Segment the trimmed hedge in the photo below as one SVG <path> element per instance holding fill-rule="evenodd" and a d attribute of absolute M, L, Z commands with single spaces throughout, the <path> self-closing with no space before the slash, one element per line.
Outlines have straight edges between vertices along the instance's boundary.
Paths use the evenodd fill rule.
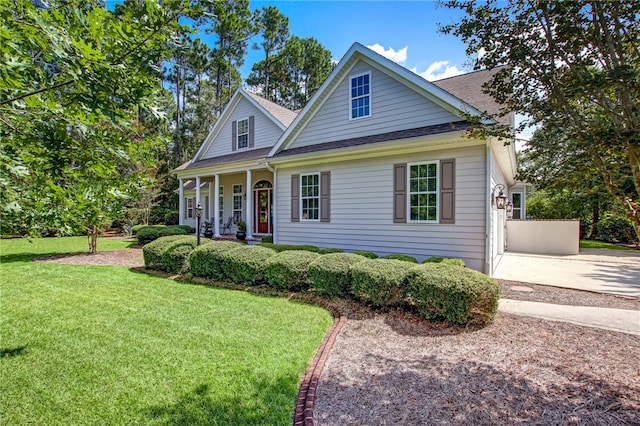
<path fill-rule="evenodd" d="M 344 253 L 344 251 L 343 249 L 335 248 L 325 248 L 319 250 L 319 254 L 339 253 Z"/>
<path fill-rule="evenodd" d="M 269 285 L 275 288 L 295 291 L 308 289 L 308 272 L 309 266 L 314 260 L 320 256 L 319 254 L 303 250 L 289 250 L 278 253 L 269 259 L 266 263 L 264 272 Z"/>
<path fill-rule="evenodd" d="M 254 285 L 265 281 L 264 266 L 267 261 L 272 257 L 276 255 L 276 251 L 265 247 L 255 246 L 251 246 L 243 244 L 239 247 L 229 250 L 220 252 L 219 256 L 222 262 L 222 268 L 225 279 L 235 283 L 241 284 Z"/>
<path fill-rule="evenodd" d="M 276 244 L 265 242 L 257 244 L 261 246 L 272 249 L 279 253 L 285 251 L 307 251 L 317 253 L 321 250 L 316 246 L 308 245 L 296 245 Z"/>
<path fill-rule="evenodd" d="M 418 264 L 417 259 L 411 256 L 403 254 L 388 254 L 390 255 L 383 256 L 382 259 L 391 259 L 400 260 Z"/>
<path fill-rule="evenodd" d="M 168 247 L 162 257 L 162 265 L 165 271 L 171 273 L 187 272 L 189 266 L 188 261 L 189 256 L 196 246 L 196 243 L 188 242 L 177 242 L 173 245 Z"/>
<path fill-rule="evenodd" d="M 411 263 L 393 259 L 372 259 L 354 264 L 351 269 L 353 285 L 353 294 L 358 298 L 364 301 L 369 302 L 377 306 L 398 306 L 404 301 L 404 282 L 409 269 L 414 265 Z"/>
<path fill-rule="evenodd" d="M 378 254 L 368 251 L 357 251 L 352 253 L 358 255 L 363 256 L 370 259 L 375 259 L 379 258 Z"/>
<path fill-rule="evenodd" d="M 162 259 L 162 257 L 168 247 L 177 242 L 192 240 L 195 247 L 196 241 L 196 236 L 176 235 L 174 236 L 168 236 L 156 239 L 143 247 L 143 255 L 145 266 L 147 268 L 164 270 Z"/>
<path fill-rule="evenodd" d="M 212 241 L 209 243 L 198 247 L 192 251 L 188 259 L 190 272 L 195 276 L 209 278 L 217 281 L 221 281 L 225 279 L 225 274 L 223 268 L 223 260 L 222 253 L 237 248 L 243 244 L 232 241 Z"/>
<path fill-rule="evenodd" d="M 136 235 L 139 230 L 148 226 L 148 225 L 139 224 L 132 227 L 131 231 L 133 235 Z"/>
<path fill-rule="evenodd" d="M 441 317 L 453 323 L 486 325 L 494 319 L 498 308 L 498 303 L 501 293 L 501 288 L 497 281 L 477 271 L 445 264 L 427 263 L 412 268 L 407 275 L 407 293 L 409 302 L 414 305 L 426 319 Z"/>
<path fill-rule="evenodd" d="M 465 262 L 461 259 L 453 258 L 447 258 L 434 256 L 426 259 L 422 262 L 423 264 L 428 263 L 440 263 L 452 265 L 457 266 L 464 267 L 466 266 Z"/>
<path fill-rule="evenodd" d="M 163 236 L 180 235 L 188 235 L 192 234 L 196 231 L 193 227 L 186 225 L 175 225 L 171 226 L 157 225 L 145 226 L 137 230 L 136 235 L 140 244 L 147 244 Z"/>
<path fill-rule="evenodd" d="M 366 259 L 365 257 L 351 253 L 332 253 L 330 254 L 322 255 L 312 262 L 309 266 L 308 274 L 310 286 L 315 289 L 318 294 L 323 294 L 332 297 L 342 297 L 351 294 L 352 285 L 351 266 Z"/>

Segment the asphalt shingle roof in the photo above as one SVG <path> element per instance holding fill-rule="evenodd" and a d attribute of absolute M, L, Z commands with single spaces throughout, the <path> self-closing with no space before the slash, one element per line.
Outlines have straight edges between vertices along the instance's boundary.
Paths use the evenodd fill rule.
<path fill-rule="evenodd" d="M 286 108 L 268 100 L 254 93 L 247 91 L 244 92 L 257 102 L 271 114 L 275 118 L 279 121 L 286 127 L 287 127 L 291 124 L 298 114 L 298 113 L 290 110 Z"/>

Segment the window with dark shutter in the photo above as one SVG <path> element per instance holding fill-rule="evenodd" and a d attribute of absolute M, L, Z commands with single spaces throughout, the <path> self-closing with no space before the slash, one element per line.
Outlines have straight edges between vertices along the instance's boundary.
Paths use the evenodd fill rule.
<path fill-rule="evenodd" d="M 254 123 L 255 121 L 254 116 L 250 116 L 248 125 L 249 129 L 248 142 L 248 147 L 253 149 L 254 145 Z"/>
<path fill-rule="evenodd" d="M 321 172 L 320 187 L 320 222 L 330 222 L 330 171 Z"/>
<path fill-rule="evenodd" d="M 291 176 L 291 222 L 299 222 L 300 220 L 300 174 L 295 174 Z"/>
<path fill-rule="evenodd" d="M 407 220 L 407 210 L 406 212 L 407 201 L 406 197 L 407 193 L 407 187 L 406 183 L 407 177 L 407 164 L 394 164 L 394 200 L 393 204 L 394 214 L 394 223 L 405 223 Z"/>
<path fill-rule="evenodd" d="M 441 200 L 440 205 L 440 223 L 445 224 L 455 224 L 455 159 L 440 160 L 440 196 Z"/>

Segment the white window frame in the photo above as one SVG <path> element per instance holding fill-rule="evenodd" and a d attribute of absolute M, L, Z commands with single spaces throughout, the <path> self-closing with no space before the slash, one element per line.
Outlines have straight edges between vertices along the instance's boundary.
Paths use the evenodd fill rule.
<path fill-rule="evenodd" d="M 300 221 L 309 222 L 320 222 L 320 213 L 321 205 L 320 207 L 321 197 L 321 176 L 320 172 L 314 172 L 308 173 L 300 174 L 300 186 L 299 190 L 300 198 L 300 214 L 299 212 Z M 317 176 L 317 187 L 318 189 L 317 196 L 303 196 L 303 182 L 304 178 L 309 176 Z M 311 218 L 305 217 L 304 212 L 304 201 L 313 199 L 317 199 L 317 218 Z"/>
<path fill-rule="evenodd" d="M 511 211 L 512 219 L 513 217 L 514 219 L 516 210 L 520 211 L 519 212 L 519 219 L 525 219 L 522 217 L 523 209 L 523 205 L 524 195 L 522 192 L 518 191 L 517 192 L 513 192 L 511 193 L 512 213 Z M 515 204 L 514 199 L 513 199 L 516 194 L 520 197 L 520 207 L 516 207 Z"/>
<path fill-rule="evenodd" d="M 236 223 L 239 220 L 243 220 L 243 212 L 244 208 L 243 197 L 243 184 L 234 184 L 232 188 L 232 215 Z M 236 209 L 236 200 L 239 200 L 240 209 Z M 237 188 L 239 188 L 239 192 L 236 191 Z"/>
<path fill-rule="evenodd" d="M 366 118 L 372 116 L 372 85 L 371 70 L 363 73 L 355 75 L 349 77 L 349 83 L 348 87 L 349 93 L 349 101 L 348 110 L 349 120 L 357 120 Z M 356 97 L 352 96 L 352 89 L 353 79 L 364 76 L 366 75 L 369 77 L 369 92 L 367 95 L 357 96 Z M 353 117 L 352 103 L 354 99 L 359 99 L 369 97 L 369 114 L 356 117 Z"/>
<path fill-rule="evenodd" d="M 246 119 L 237 120 L 236 126 L 236 146 L 237 150 L 241 150 L 248 149 L 249 147 L 249 131 L 250 133 L 249 125 L 249 118 L 244 118 Z M 246 145 L 244 146 L 240 146 L 240 140 L 241 136 L 246 136 Z M 240 130 L 241 123 L 243 123 L 246 122 L 246 132 L 241 133 Z"/>
<path fill-rule="evenodd" d="M 219 212 L 218 210 L 220 224 L 224 224 L 225 223 L 224 212 L 224 186 L 220 184 L 219 189 Z"/>
<path fill-rule="evenodd" d="M 440 219 L 439 215 L 440 211 L 440 202 L 441 204 L 440 195 L 440 161 L 436 160 L 426 161 L 407 163 L 407 221 L 414 223 L 439 223 Z M 436 185 L 435 191 L 425 191 L 411 192 L 411 168 L 415 166 L 425 165 L 429 165 L 434 163 L 436 167 L 435 175 Z M 429 195 L 434 194 L 436 198 L 435 210 L 436 216 L 435 220 L 426 220 L 412 219 L 411 203 L 411 199 L 414 194 L 422 195 L 423 194 Z"/>
<path fill-rule="evenodd" d="M 185 213 L 186 219 L 194 219 L 194 203 L 195 197 L 191 196 L 192 197 L 185 197 Z"/>

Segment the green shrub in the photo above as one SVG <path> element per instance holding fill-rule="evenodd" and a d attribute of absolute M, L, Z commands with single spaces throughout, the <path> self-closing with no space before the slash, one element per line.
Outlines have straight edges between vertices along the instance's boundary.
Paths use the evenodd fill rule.
<path fill-rule="evenodd" d="M 165 212 L 164 219 L 164 223 L 167 225 L 178 225 L 179 223 L 179 214 L 178 210 L 168 210 Z"/>
<path fill-rule="evenodd" d="M 608 215 L 598 221 L 596 234 L 598 240 L 613 243 L 634 243 L 637 238 L 632 224 L 627 218 L 620 216 L 614 216 Z"/>
<path fill-rule="evenodd" d="M 204 277 L 219 281 L 224 280 L 225 276 L 223 269 L 223 262 L 222 253 L 239 247 L 242 244 L 232 241 L 212 241 L 209 243 L 198 247 L 192 251 L 188 259 L 190 272 L 195 276 L 200 277 Z"/>
<path fill-rule="evenodd" d="M 270 286 L 275 288 L 295 291 L 308 289 L 308 272 L 309 266 L 320 254 L 302 250 L 287 250 L 276 254 L 266 262 L 265 269 L 265 275 Z"/>
<path fill-rule="evenodd" d="M 440 263 L 452 265 L 456 266 L 465 267 L 465 263 L 462 259 L 452 258 L 447 258 L 434 256 L 426 259 L 422 262 L 423 264 L 428 263 Z"/>
<path fill-rule="evenodd" d="M 321 250 L 318 247 L 309 245 L 288 245 L 282 244 L 264 243 L 264 242 L 257 245 L 273 249 L 277 252 L 290 251 L 307 251 L 317 253 Z"/>
<path fill-rule="evenodd" d="M 240 244 L 239 247 L 226 251 L 220 253 L 225 280 L 236 283 L 251 285 L 265 281 L 264 266 L 269 259 L 277 254 L 274 250 L 264 247 Z"/>
<path fill-rule="evenodd" d="M 189 230 L 182 226 L 176 226 L 174 225 L 170 226 L 166 226 L 159 230 L 159 236 L 180 235 L 188 235 L 193 234 L 193 232 L 189 232 Z"/>
<path fill-rule="evenodd" d="M 273 236 L 271 235 L 265 235 L 261 237 L 261 242 L 264 243 L 273 243 Z"/>
<path fill-rule="evenodd" d="M 177 242 L 192 240 L 195 247 L 196 238 L 192 236 L 178 235 L 176 236 L 167 236 L 156 239 L 143 247 L 143 255 L 145 267 L 155 269 L 164 270 L 162 259 L 162 257 L 168 247 Z"/>
<path fill-rule="evenodd" d="M 477 271 L 441 263 L 429 263 L 413 267 L 407 275 L 407 297 L 410 303 L 416 306 L 419 312 L 426 318 L 434 318 L 441 317 L 453 323 L 462 324 L 468 323 L 482 325 L 490 323 L 494 318 L 497 311 L 501 290 L 500 285 L 493 279 Z"/>
<path fill-rule="evenodd" d="M 162 236 L 181 235 L 191 235 L 196 231 L 193 227 L 186 225 L 174 225 L 170 226 L 160 225 L 154 225 L 152 226 L 145 226 L 138 228 L 136 235 L 140 244 L 147 244 Z"/>
<path fill-rule="evenodd" d="M 188 269 L 188 258 L 190 254 L 196 246 L 196 243 L 187 243 L 169 247 L 162 256 L 162 264 L 165 271 L 171 273 L 175 273 L 186 272 Z"/>
<path fill-rule="evenodd" d="M 195 228 L 189 225 L 175 225 L 171 227 L 176 227 L 184 230 L 188 233 L 186 234 L 195 234 Z"/>
<path fill-rule="evenodd" d="M 332 297 L 341 297 L 350 294 L 352 286 L 351 267 L 354 264 L 366 260 L 365 257 L 351 253 L 330 253 L 319 257 L 310 264 L 308 274 L 310 286 L 316 290 L 318 294 L 323 294 Z"/>
<path fill-rule="evenodd" d="M 340 253 L 344 253 L 344 250 L 337 248 L 325 248 L 319 250 L 319 254 Z"/>
<path fill-rule="evenodd" d="M 139 230 L 148 226 L 148 225 L 139 224 L 132 227 L 132 234 L 135 235 L 136 235 Z"/>
<path fill-rule="evenodd" d="M 413 263 L 418 263 L 416 258 L 413 257 L 408 255 L 402 254 L 388 254 L 390 255 L 383 256 L 382 259 L 391 259 L 400 260 Z"/>
<path fill-rule="evenodd" d="M 370 259 L 376 259 L 379 257 L 376 253 L 368 251 L 357 251 L 353 253 L 358 255 L 363 256 Z"/>
<path fill-rule="evenodd" d="M 377 306 L 398 306 L 404 301 L 404 281 L 408 271 L 413 265 L 408 262 L 392 259 L 372 259 L 360 262 L 353 265 L 351 270 L 353 286 L 353 294 L 358 298 L 364 301 L 370 302 Z"/>

